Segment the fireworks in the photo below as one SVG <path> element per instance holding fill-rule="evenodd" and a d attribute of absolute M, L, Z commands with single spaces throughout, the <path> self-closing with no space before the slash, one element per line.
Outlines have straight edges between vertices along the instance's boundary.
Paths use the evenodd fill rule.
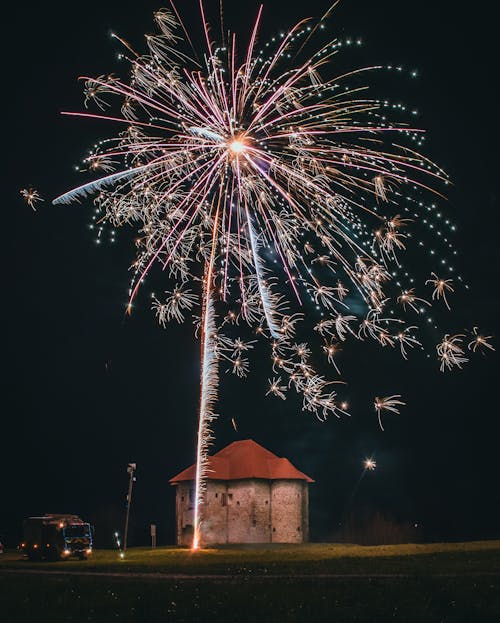
<path fill-rule="evenodd" d="M 375 459 L 371 458 L 366 458 L 363 462 L 363 464 L 365 471 L 373 471 L 376 469 L 377 465 Z"/>
<path fill-rule="evenodd" d="M 156 297 L 153 297 L 152 309 L 156 310 L 156 315 L 160 324 L 164 327 L 172 318 L 181 324 L 185 319 L 185 312 L 190 311 L 197 301 L 197 296 L 188 289 L 178 286 L 171 292 L 166 291 L 167 298 L 164 303 L 160 303 Z"/>
<path fill-rule="evenodd" d="M 285 393 L 287 390 L 287 386 L 281 384 L 281 377 L 276 377 L 269 381 L 269 388 L 266 394 L 267 395 L 271 394 L 276 396 L 284 400 L 286 397 Z"/>
<path fill-rule="evenodd" d="M 402 306 L 405 311 L 407 305 L 417 313 L 421 313 L 423 310 L 417 307 L 418 303 L 430 306 L 430 303 L 424 299 L 415 296 L 415 290 L 416 289 L 412 288 L 408 290 L 401 293 L 397 300 Z"/>
<path fill-rule="evenodd" d="M 433 272 L 431 274 L 433 278 L 426 281 L 426 285 L 429 284 L 433 286 L 434 288 L 432 295 L 433 300 L 442 298 L 448 310 L 451 310 L 446 296 L 447 292 L 454 292 L 453 285 L 452 287 L 453 279 L 444 279 L 440 278 Z"/>
<path fill-rule="evenodd" d="M 376 397 L 374 401 L 374 405 L 377 415 L 380 428 L 384 430 L 381 419 L 381 415 L 383 411 L 386 411 L 398 414 L 400 413 L 399 408 L 400 406 L 404 406 L 406 404 L 400 400 L 401 396 L 399 395 L 393 395 L 386 397 L 382 398 Z"/>
<path fill-rule="evenodd" d="M 39 192 L 31 187 L 27 188 L 29 189 L 24 189 L 20 190 L 20 193 L 27 205 L 31 207 L 32 209 L 36 211 L 35 204 L 38 202 L 44 201 L 44 199 L 40 196 Z"/>
<path fill-rule="evenodd" d="M 474 327 L 472 332 L 473 340 L 468 343 L 468 348 L 474 352 L 478 349 L 487 349 L 493 351 L 495 350 L 493 346 L 489 343 L 493 336 L 483 336 L 478 333 L 478 327 Z"/>
<path fill-rule="evenodd" d="M 442 372 L 446 369 L 450 370 L 455 366 L 461 369 L 461 366 L 469 360 L 464 355 L 464 350 L 462 345 L 463 341 L 466 336 L 462 334 L 451 335 L 445 335 L 444 339 L 438 344 L 436 348 L 439 359 L 441 363 L 440 368 Z"/>
<path fill-rule="evenodd" d="M 267 393 L 283 399 L 290 389 L 301 396 L 303 409 L 322 419 L 345 414 L 346 408 L 329 381 L 312 366 L 309 321 L 316 312 L 312 334 L 320 337 L 328 361 L 339 374 L 334 358 L 340 341 L 373 339 L 384 347 L 399 347 L 403 357 L 421 342 L 414 336 L 417 328 L 398 316 L 397 307 L 421 314 L 431 304 L 415 295 L 413 280 L 402 266 L 402 257 L 413 242 L 408 225 L 424 221 L 415 193 L 448 181 L 443 171 L 415 150 L 423 141 L 422 132 L 408 123 L 387 120 L 388 101 L 368 98 L 362 80 L 369 71 L 390 69 L 378 66 L 337 73 L 333 61 L 350 41 L 330 40 L 308 54 L 322 21 L 305 20 L 266 44 L 257 44 L 262 6 L 242 57 L 234 34 L 217 44 L 200 1 L 204 46 L 197 52 L 176 8 L 159 10 L 154 17 L 160 33 L 146 36 L 147 53 L 141 56 L 115 34 L 124 47 L 122 58 L 131 64 L 129 81 L 113 75 L 85 78 L 85 107 L 96 106 L 97 113 L 68 113 L 118 124 L 121 130 L 116 137 L 99 142 L 84 160 L 85 170 L 103 175 L 55 199 L 56 205 L 93 197 L 99 237 L 107 221 L 113 228 L 126 225 L 138 228 L 137 252 L 129 294 L 129 311 L 143 281 L 159 265 L 167 288 L 164 299 L 153 296 L 152 306 L 162 327 L 193 316 L 201 343 L 201 372 L 195 502 L 194 547 L 199 547 L 203 494 L 220 365 L 241 378 L 249 372 L 248 354 L 256 341 L 268 343 L 273 373 Z M 432 272 L 433 301 L 453 291 L 451 279 L 440 279 Z M 382 411 L 398 412 L 400 395 L 374 400 L 380 424 Z M 438 346 L 438 357 L 461 362 L 457 341 Z M 447 249 L 452 244 L 441 230 L 438 236 Z M 114 96 L 119 102 L 119 112 L 110 113 Z"/>

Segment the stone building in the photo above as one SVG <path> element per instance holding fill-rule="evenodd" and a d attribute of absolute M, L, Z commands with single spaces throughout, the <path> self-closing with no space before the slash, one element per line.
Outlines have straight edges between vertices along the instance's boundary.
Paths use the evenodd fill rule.
<path fill-rule="evenodd" d="M 201 512 L 201 544 L 244 543 L 300 543 L 308 541 L 308 486 L 313 480 L 293 466 L 288 459 L 278 457 L 252 440 L 235 441 L 209 458 L 207 488 Z M 176 488 L 177 545 L 191 545 L 193 536 L 195 464 L 169 480 Z"/>

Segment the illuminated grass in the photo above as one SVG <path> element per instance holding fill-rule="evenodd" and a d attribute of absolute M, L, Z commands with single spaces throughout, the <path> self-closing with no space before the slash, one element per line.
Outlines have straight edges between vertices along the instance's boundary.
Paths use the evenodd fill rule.
<path fill-rule="evenodd" d="M 112 621 L 146 623 L 276 622 L 300 623 L 304 621 L 332 623 L 423 623 L 497 623 L 500 619 L 500 541 L 470 543 L 363 547 L 355 545 L 313 544 L 298 546 L 259 546 L 216 548 L 196 552 L 179 548 L 131 549 L 121 562 L 116 551 L 96 551 L 92 560 L 54 563 L 29 563 L 14 552 L 0 556 L 0 598 L 2 619 L 11 623 L 67 623 L 108 623 Z M 36 570 L 58 572 L 50 575 L 32 574 Z M 96 575 L 103 572 L 124 573 L 120 576 Z"/>
<path fill-rule="evenodd" d="M 461 543 L 412 544 L 380 546 L 362 546 L 346 544 L 330 544 L 230 546 L 205 549 L 195 552 L 188 549 L 172 547 L 152 549 L 146 548 L 135 548 L 128 550 L 124 559 L 120 560 L 118 552 L 109 550 L 96 551 L 88 561 L 69 560 L 57 563 L 28 561 L 22 558 L 18 552 L 7 553 L 0 557 L 0 567 L 28 568 L 73 571 L 149 572 L 195 574 L 242 574 L 246 572 L 259 573 L 339 574 L 343 573 L 368 574 L 398 573 L 402 574 L 441 573 L 500 572 L 500 541 L 481 541 Z"/>

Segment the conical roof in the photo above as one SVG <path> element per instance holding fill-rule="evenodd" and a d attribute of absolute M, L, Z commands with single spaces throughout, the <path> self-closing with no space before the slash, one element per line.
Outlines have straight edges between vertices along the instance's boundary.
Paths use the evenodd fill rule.
<path fill-rule="evenodd" d="M 315 481 L 294 467 L 288 459 L 278 457 L 251 439 L 234 442 L 208 458 L 208 480 L 217 480 L 264 479 L 268 480 L 287 479 L 304 480 L 310 483 Z M 172 485 L 181 482 L 195 480 L 196 465 L 194 464 L 169 480 Z"/>

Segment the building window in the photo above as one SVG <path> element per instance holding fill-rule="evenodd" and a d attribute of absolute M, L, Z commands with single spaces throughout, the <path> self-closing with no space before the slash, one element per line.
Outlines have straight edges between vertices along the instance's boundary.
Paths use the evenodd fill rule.
<path fill-rule="evenodd" d="M 218 498 L 218 493 L 215 493 L 215 498 Z"/>
<path fill-rule="evenodd" d="M 267 501 L 266 499 L 265 504 L 268 505 L 268 500 Z"/>
<path fill-rule="evenodd" d="M 233 495 L 234 494 L 230 493 L 228 495 L 228 503 L 231 504 L 233 500 Z"/>
<path fill-rule="evenodd" d="M 256 527 L 257 523 L 256 519 L 252 519 L 252 526 L 255 527 Z"/>
<path fill-rule="evenodd" d="M 185 498 L 184 495 L 182 497 L 181 495 L 181 500 L 183 503 Z"/>
<path fill-rule="evenodd" d="M 194 504 L 195 498 L 195 493 L 194 489 L 189 489 L 189 502 L 190 504 Z"/>
<path fill-rule="evenodd" d="M 227 504 L 227 500 L 226 495 L 227 494 L 223 493 L 221 495 L 221 504 L 222 506 L 226 506 Z"/>
<path fill-rule="evenodd" d="M 301 527 L 298 527 L 297 530 L 299 533 L 301 531 Z"/>

